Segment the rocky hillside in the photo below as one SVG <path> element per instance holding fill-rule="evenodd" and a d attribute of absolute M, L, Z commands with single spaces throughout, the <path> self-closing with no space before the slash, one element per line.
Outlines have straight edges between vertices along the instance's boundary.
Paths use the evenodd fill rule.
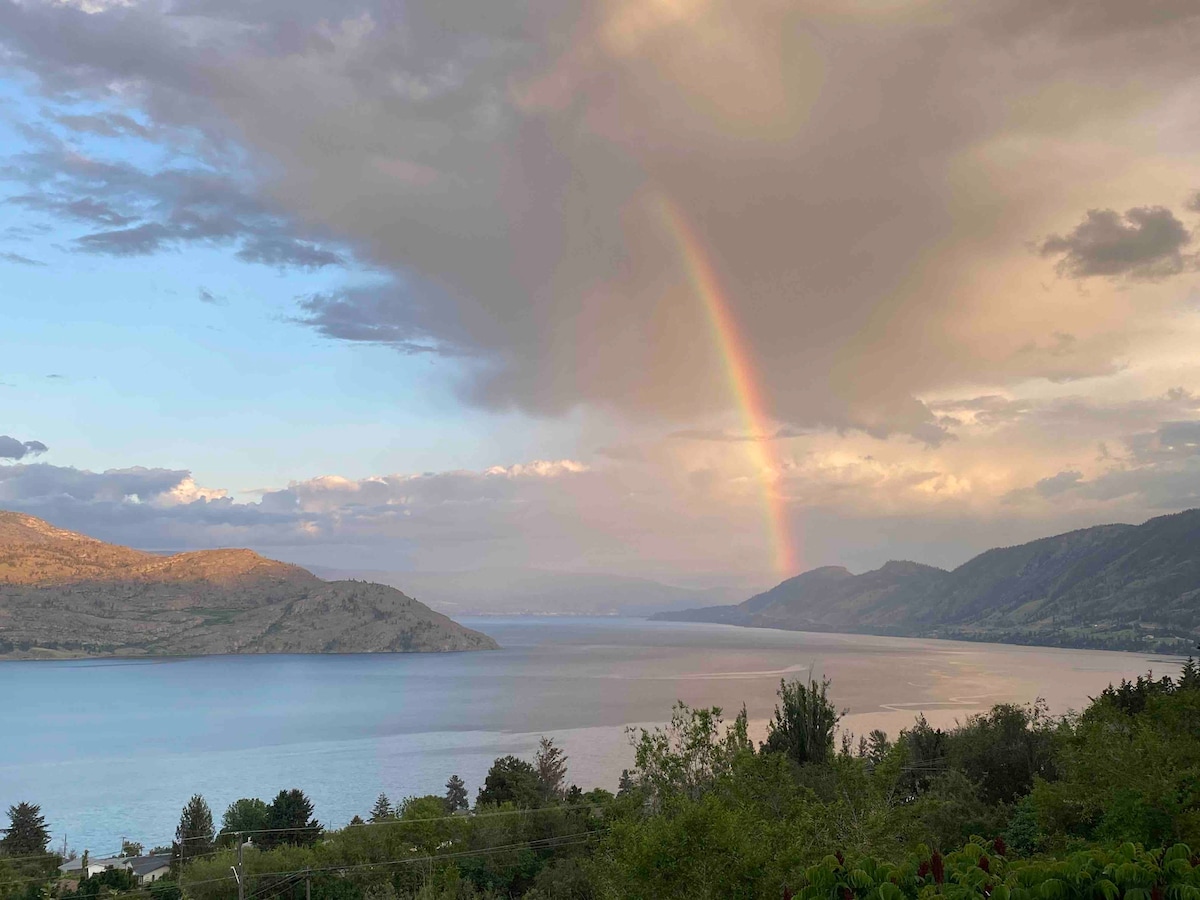
<path fill-rule="evenodd" d="M 0 511 L 0 657 L 124 656 L 237 653 L 412 652 L 494 649 L 496 645 L 487 635 L 467 629 L 391 587 L 355 581 L 324 581 L 300 567 L 269 560 L 248 550 L 213 550 L 162 556 L 109 544 L 56 528 L 35 517 Z"/>
<path fill-rule="evenodd" d="M 656 618 L 807 630 L 855 631 L 1063 645 L 1187 652 L 1193 649 L 1200 631 L 1200 509 L 1154 519 L 1139 526 L 1104 525 L 986 552 L 951 571 L 909 562 L 890 562 L 876 570 L 855 576 L 841 567 L 818 568 L 790 579 L 738 605 L 662 614 Z"/>

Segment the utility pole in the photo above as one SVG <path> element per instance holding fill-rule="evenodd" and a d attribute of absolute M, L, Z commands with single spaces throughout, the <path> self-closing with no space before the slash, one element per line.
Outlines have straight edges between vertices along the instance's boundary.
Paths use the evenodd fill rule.
<path fill-rule="evenodd" d="M 306 878 L 305 885 L 306 891 L 305 896 L 305 900 L 311 900 L 311 870 L 306 871 Z"/>
<path fill-rule="evenodd" d="M 238 900 L 245 900 L 245 884 L 243 872 L 243 849 L 242 832 L 235 832 L 235 838 L 237 845 L 237 865 L 233 869 L 238 888 Z"/>

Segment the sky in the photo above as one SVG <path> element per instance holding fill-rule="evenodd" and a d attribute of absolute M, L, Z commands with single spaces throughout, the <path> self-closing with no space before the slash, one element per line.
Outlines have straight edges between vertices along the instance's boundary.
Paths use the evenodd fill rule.
<path fill-rule="evenodd" d="M 893 557 L 952 567 L 984 549 L 1107 521 L 1135 522 L 1200 504 L 1200 151 L 1197 147 L 1200 9 L 1192 0 L 996 0 L 980 5 L 931 0 L 260 0 L 0 0 L 0 506 L 147 550 L 246 545 L 277 558 L 327 567 L 443 571 L 504 566 L 632 575 L 688 585 L 767 584 L 819 564 L 865 570 Z"/>

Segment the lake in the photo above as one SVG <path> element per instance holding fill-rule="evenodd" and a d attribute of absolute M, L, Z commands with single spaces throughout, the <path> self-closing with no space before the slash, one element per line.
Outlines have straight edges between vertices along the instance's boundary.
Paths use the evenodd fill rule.
<path fill-rule="evenodd" d="M 615 787 L 622 769 L 633 764 L 626 728 L 663 722 L 677 698 L 693 705 L 721 705 L 731 717 L 745 703 L 757 735 L 771 715 L 780 678 L 828 675 L 836 704 L 849 710 L 842 724 L 860 734 L 879 726 L 893 735 L 922 711 L 933 724 L 947 724 L 1002 701 L 1045 699 L 1054 713 L 1082 707 L 1110 682 L 1148 671 L 1175 674 L 1176 660 L 1132 654 L 879 637 L 804 633 L 700 624 L 554 617 L 550 618 L 463 618 L 463 623 L 497 638 L 501 651 L 457 654 L 208 657 L 187 659 L 0 662 L 0 811 L 21 800 L 39 803 L 52 829 L 55 845 L 104 856 L 119 849 L 122 836 L 150 845 L 170 843 L 183 803 L 197 791 L 208 800 L 218 821 L 228 802 L 244 796 L 270 798 L 282 788 L 300 787 L 313 799 L 320 822 L 337 827 L 366 812 L 382 790 L 392 797 L 441 792 L 450 774 L 461 774 L 473 797 L 494 757 L 510 753 L 532 758 L 540 734 L 554 737 L 569 755 L 569 778 L 583 787 Z"/>

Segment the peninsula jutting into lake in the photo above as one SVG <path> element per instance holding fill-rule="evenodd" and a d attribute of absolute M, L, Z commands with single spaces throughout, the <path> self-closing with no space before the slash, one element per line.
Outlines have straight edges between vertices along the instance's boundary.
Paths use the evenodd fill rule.
<path fill-rule="evenodd" d="M 30 515 L 0 511 L 0 658 L 56 658 L 90 656 L 156 656 L 246 653 L 318 653 L 435 652 L 495 649 L 492 638 L 462 626 L 391 587 L 356 581 L 325 582 L 301 567 L 272 561 L 247 550 L 210 550 L 164 556 L 110 544 L 52 526 Z"/>

